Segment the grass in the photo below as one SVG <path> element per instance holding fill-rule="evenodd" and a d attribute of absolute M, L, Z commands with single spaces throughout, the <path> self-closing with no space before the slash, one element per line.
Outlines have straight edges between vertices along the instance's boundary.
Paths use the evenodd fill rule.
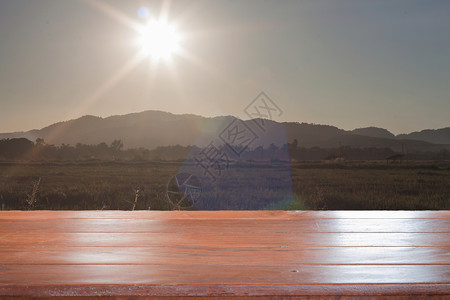
<path fill-rule="evenodd" d="M 40 188 L 37 201 L 32 209 L 73 210 L 114 209 L 130 210 L 136 197 L 136 187 L 142 187 L 136 209 L 157 209 L 161 210 L 170 209 L 164 198 L 165 185 L 172 175 L 177 172 L 180 164 L 172 163 L 156 163 L 135 164 L 129 163 L 106 163 L 65 164 L 9 164 L 0 166 L 0 201 L 5 209 L 26 209 L 26 194 L 30 194 L 33 188 L 32 184 L 39 176 L 41 179 Z"/>
<path fill-rule="evenodd" d="M 431 163 L 414 162 L 392 165 L 371 162 L 371 163 L 315 164 L 295 164 L 292 168 L 294 191 L 307 207 L 314 210 L 321 209 L 335 210 L 340 209 L 365 210 L 427 210 L 450 209 L 450 168 L 448 164 L 438 165 Z"/>
<path fill-rule="evenodd" d="M 277 186 L 287 177 L 282 175 L 284 169 L 277 165 L 248 164 L 231 166 L 224 176 L 229 176 L 229 180 L 216 183 L 218 188 L 205 188 L 202 197 L 211 201 L 202 206 L 206 209 L 227 209 L 227 203 L 239 209 L 286 209 L 299 210 L 308 209 L 319 210 L 323 209 L 356 210 L 395 210 L 450 209 L 450 163 L 412 162 L 388 165 L 384 162 L 341 162 L 337 163 L 317 162 L 293 162 L 290 169 L 292 181 L 293 201 L 275 203 L 271 200 L 283 197 L 283 192 L 270 187 Z M 16 209 L 81 210 L 115 209 L 132 210 L 136 196 L 136 190 L 139 186 L 139 195 L 135 210 L 168 210 L 173 208 L 166 198 L 166 187 L 168 182 L 182 168 L 182 162 L 149 162 L 143 163 L 121 162 L 93 162 L 79 163 L 0 163 L 0 197 L 1 209 L 7 210 Z M 34 194 L 34 202 L 29 206 L 30 195 Z M 39 189 L 36 191 L 36 183 L 40 177 Z"/>

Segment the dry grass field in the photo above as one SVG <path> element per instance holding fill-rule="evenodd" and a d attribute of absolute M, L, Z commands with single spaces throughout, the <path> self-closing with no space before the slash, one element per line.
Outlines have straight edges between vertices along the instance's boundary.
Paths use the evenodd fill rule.
<path fill-rule="evenodd" d="M 135 210 L 167 210 L 176 209 L 167 200 L 166 191 L 168 182 L 179 172 L 182 162 L 109 162 L 91 161 L 80 163 L 15 163 L 5 162 L 0 164 L 0 209 L 5 210 L 131 210 L 136 202 Z M 386 162 L 323 162 L 316 162 L 292 162 L 290 168 L 294 201 L 283 206 L 271 206 L 267 199 L 279 197 L 275 188 L 263 192 L 266 202 L 260 203 L 258 197 L 237 209 L 354 210 L 427 210 L 450 209 L 450 162 L 405 162 L 387 165 Z M 280 169 L 279 165 L 266 165 L 248 163 L 244 165 L 234 165 L 230 167 L 232 174 L 245 174 L 239 178 L 239 187 L 233 191 L 236 195 L 250 195 L 260 174 L 269 174 L 272 181 L 260 183 L 260 185 L 269 185 L 275 180 Z M 211 206 L 217 209 L 228 208 L 213 201 L 223 201 L 227 194 L 211 196 L 205 193 L 201 196 L 207 198 Z"/>

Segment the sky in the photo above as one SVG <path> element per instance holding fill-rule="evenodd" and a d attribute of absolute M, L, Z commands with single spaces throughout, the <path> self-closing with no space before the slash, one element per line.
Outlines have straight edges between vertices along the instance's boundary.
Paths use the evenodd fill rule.
<path fill-rule="evenodd" d="M 300 0 L 296 1 L 234 0 L 170 1 L 116 0 L 0 0 L 0 132 L 22 131 L 41 128 L 57 122 L 89 115 L 104 117 L 148 110 L 160 110 L 180 114 L 187 113 L 208 116 L 232 115 L 246 119 L 245 109 L 261 91 L 265 92 L 284 112 L 274 120 L 334 125 L 345 130 L 371 126 L 386 128 L 395 134 L 450 126 L 450 1 L 428 0 L 352 0 Z M 179 51 L 167 59 L 157 59 L 143 55 L 138 41 L 140 28 L 148 22 L 162 18 L 175 27 L 180 36 Z M 142 6 L 148 10 L 148 16 L 139 16 L 138 11 Z"/>

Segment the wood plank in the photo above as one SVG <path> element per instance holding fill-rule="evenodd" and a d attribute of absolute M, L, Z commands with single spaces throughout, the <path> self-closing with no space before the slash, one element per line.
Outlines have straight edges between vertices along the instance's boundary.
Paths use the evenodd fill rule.
<path fill-rule="evenodd" d="M 213 233 L 192 232 L 186 233 L 63 233 L 44 233 L 40 232 L 30 233 L 0 233 L 0 250 L 9 249 L 17 249 L 43 247 L 122 247 L 126 246 L 135 247 L 180 247 L 194 249 L 201 248 L 218 249 L 222 248 L 245 249 L 263 248 L 272 249 L 295 249 L 305 247 L 450 247 L 450 233 L 317 233 L 305 232 L 295 233 L 287 232 L 283 233 L 261 232 L 255 232 L 251 234 L 239 232 L 226 232 L 223 228 L 221 232 Z"/>
<path fill-rule="evenodd" d="M 333 299 L 337 296 L 352 297 L 393 297 L 400 299 L 410 296 L 424 299 L 432 296 L 444 299 L 450 297 L 450 212 L 437 211 L 411 212 L 296 212 L 264 211 L 242 212 L 159 212 L 147 211 L 135 212 L 93 211 L 89 212 L 0 212 L 0 297 L 100 296 L 133 297 L 139 296 L 184 297 L 220 297 L 232 299 L 246 297 L 288 297 L 310 299 L 316 297 Z"/>
<path fill-rule="evenodd" d="M 172 233 L 177 232 L 182 233 L 197 232 L 210 233 L 226 231 L 231 232 L 245 232 L 249 233 L 266 232 L 288 232 L 292 233 L 305 232 L 410 232 L 441 232 L 446 233 L 450 232 L 450 219 L 328 219 L 264 220 L 264 226 L 253 220 L 238 219 L 234 220 L 200 220 L 192 219 L 176 220 L 130 219 L 78 219 L 66 220 L 62 222 L 56 219 L 39 220 L 20 219 L 22 220 L 0 220 L 0 233 L 13 233 L 20 234 L 30 232 L 103 232 L 107 233 L 146 232 Z"/>
<path fill-rule="evenodd" d="M 450 260 L 450 247 L 318 247 L 304 247 L 299 250 L 290 250 L 282 248 L 277 250 L 257 249 L 202 249 L 188 250 L 183 248 L 165 247 L 58 247 L 38 249 L 13 249 L 0 251 L 0 264 L 62 264 L 67 265 L 71 264 L 132 265 L 168 265 L 172 264 L 179 265 L 201 264 L 214 265 L 263 265 L 267 263 L 282 265 L 300 264 L 305 265 L 389 265 L 416 265 L 420 264 L 425 265 L 435 264 L 448 265 Z"/>
<path fill-rule="evenodd" d="M 284 265 L 267 264 L 263 265 L 207 265 L 203 264 L 187 265 L 71 265 L 28 265 L 0 265 L 0 285 L 20 285 L 69 284 L 75 285 L 82 284 L 169 284 L 173 285 L 186 284 L 252 284 L 270 285 L 295 284 L 374 284 L 389 283 L 393 284 L 442 283 L 450 283 L 450 270 L 448 266 L 436 265 L 398 265 L 394 267 L 387 265 L 302 265 L 298 264 Z"/>
<path fill-rule="evenodd" d="M 0 286 L 0 295 L 6 295 L 13 296 L 15 300 L 19 297 L 48 297 L 53 300 L 70 298 L 75 299 L 83 299 L 103 296 L 109 299 L 125 299 L 120 297 L 129 297 L 143 299 L 156 299 L 156 297 L 162 297 L 161 299 L 193 299 L 204 298 L 225 299 L 246 299 L 250 297 L 254 299 L 326 299 L 334 300 L 339 299 L 417 299 L 448 299 L 450 284 L 435 284 L 387 284 L 355 285 L 342 285 L 338 284 L 326 285 L 228 285 L 217 284 L 213 286 L 209 285 L 164 285 L 148 285 L 144 284 L 134 285 L 53 285 L 34 285 L 21 286 L 20 290 L 15 286 Z"/>
<path fill-rule="evenodd" d="M 450 219 L 450 211 L 118 211 L 96 211 L 2 211 L 0 215 L 0 219 L 11 219 L 15 220 L 22 219 L 148 219 L 150 218 L 154 220 L 195 219 L 199 220 L 206 219 L 265 219 L 263 220 L 274 219 L 326 219 L 384 219 L 389 218 L 400 219 Z"/>

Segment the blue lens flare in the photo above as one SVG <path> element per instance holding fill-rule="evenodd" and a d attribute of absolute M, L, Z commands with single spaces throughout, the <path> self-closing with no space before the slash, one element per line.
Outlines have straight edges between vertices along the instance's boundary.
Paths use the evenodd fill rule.
<path fill-rule="evenodd" d="M 204 125 L 200 135 L 185 160 L 177 175 L 181 178 L 195 178 L 196 184 L 192 186 L 185 184 L 180 190 L 197 210 L 267 210 L 284 209 L 294 201 L 291 173 L 286 131 L 284 124 L 268 121 L 264 123 L 264 130 L 253 120 L 244 121 L 233 117 L 224 117 L 219 120 L 217 118 L 207 121 Z"/>
<path fill-rule="evenodd" d="M 140 7 L 138 10 L 138 16 L 142 19 L 147 19 L 149 15 L 149 10 L 145 7 Z"/>

